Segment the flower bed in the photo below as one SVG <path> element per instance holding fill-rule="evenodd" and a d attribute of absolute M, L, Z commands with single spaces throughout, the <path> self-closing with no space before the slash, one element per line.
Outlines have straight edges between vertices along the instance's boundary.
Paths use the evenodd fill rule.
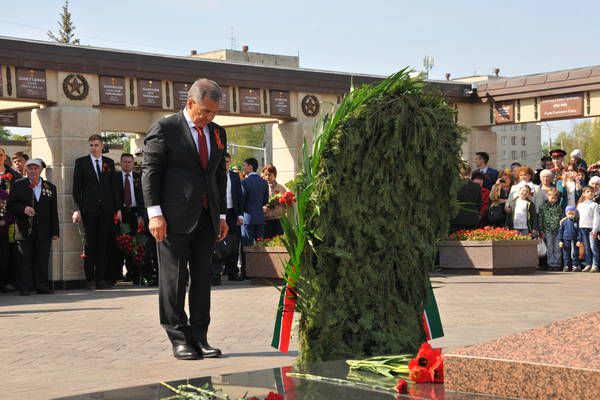
<path fill-rule="evenodd" d="M 284 240 L 283 236 L 278 236 L 268 239 L 259 239 L 254 246 L 247 246 L 243 248 L 246 255 L 246 275 L 250 278 L 275 279 L 283 279 L 285 272 L 285 265 L 290 258 L 284 245 Z"/>
<path fill-rule="evenodd" d="M 458 231 L 450 235 L 449 240 L 439 242 L 438 246 L 440 257 L 440 266 L 447 271 L 462 273 L 490 275 L 533 273 L 538 266 L 537 241 L 528 236 L 521 235 L 515 231 L 504 228 L 485 227 L 481 229 Z"/>

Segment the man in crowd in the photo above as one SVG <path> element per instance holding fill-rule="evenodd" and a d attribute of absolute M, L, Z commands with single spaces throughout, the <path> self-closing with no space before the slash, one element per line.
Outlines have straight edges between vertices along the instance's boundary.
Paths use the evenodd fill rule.
<path fill-rule="evenodd" d="M 562 173 L 564 169 L 564 158 L 567 154 L 565 150 L 559 149 L 550 150 L 550 155 L 553 164 L 552 171 L 554 175 L 555 182 L 562 179 Z"/>
<path fill-rule="evenodd" d="M 159 307 L 160 321 L 172 345 L 173 354 L 176 359 L 187 360 L 221 356 L 221 351 L 208 345 L 207 335 L 210 322 L 210 297 L 211 261 L 217 240 L 222 241 L 228 234 L 226 194 L 227 174 L 224 155 L 227 144 L 225 129 L 212 122 L 218 110 L 222 92 L 217 83 L 207 79 L 198 79 L 190 88 L 185 108 L 179 112 L 156 122 L 151 127 L 145 139 L 145 143 L 142 180 L 144 197 L 149 217 L 149 230 L 157 241 L 159 262 Z M 186 287 L 189 281 L 189 320 L 185 310 Z"/>
<path fill-rule="evenodd" d="M 12 165 L 14 169 L 18 172 L 24 177 L 25 177 L 27 172 L 26 169 L 25 165 L 28 160 L 29 160 L 29 156 L 25 153 L 21 151 L 15 153 L 12 157 Z"/>
<path fill-rule="evenodd" d="M 263 211 L 263 207 L 268 203 L 269 198 L 268 183 L 257 174 L 258 162 L 255 158 L 248 158 L 243 163 L 243 168 L 246 178 L 242 181 L 243 199 L 243 215 L 244 223 L 242 227 L 242 242 L 243 246 L 250 246 L 258 239 L 263 237 L 265 222 Z M 242 261 L 242 269 L 241 273 L 243 279 L 246 277 L 246 266 L 245 255 L 243 252 Z"/>
<path fill-rule="evenodd" d="M 477 152 L 475 158 L 476 172 L 480 172 L 484 174 L 485 178 L 483 186 L 489 190 L 491 190 L 491 188 L 498 178 L 498 174 L 499 174 L 497 170 L 488 166 L 489 158 L 489 154 L 486 152 Z"/>
<path fill-rule="evenodd" d="M 471 172 L 470 166 L 463 162 L 459 167 L 462 179 L 462 184 L 457 194 L 457 200 L 462 203 L 458 213 L 451 222 L 450 232 L 452 232 L 463 229 L 476 229 L 480 221 L 480 212 L 482 203 L 481 188 L 478 184 L 470 180 Z"/>
<path fill-rule="evenodd" d="M 52 240 L 57 240 L 59 236 L 59 227 L 56 186 L 40 177 L 44 162 L 37 158 L 26 161 L 27 177 L 21 179 L 16 182 L 10 193 L 7 205 L 8 210 L 16 217 L 15 237 L 17 244 L 19 259 L 17 270 L 17 283 L 21 296 L 29 295 L 31 290 L 35 290 L 40 294 L 51 294 L 48 276 L 48 265 Z"/>
<path fill-rule="evenodd" d="M 142 191 L 141 180 L 141 175 L 134 171 L 134 155 L 127 153 L 122 153 L 120 160 L 121 172 L 117 172 L 117 181 L 122 193 L 121 197 L 122 201 L 120 208 L 123 223 L 128 225 L 130 229 L 129 234 L 134 235 L 145 228 L 145 209 Z M 133 259 L 128 258 L 126 259 L 121 251 L 117 249 L 114 259 L 111 263 L 113 280 L 118 279 L 122 279 L 122 269 L 123 261 L 125 261 L 128 279 L 135 283 L 144 276 L 142 269 L 143 265 L 136 266 Z"/>
<path fill-rule="evenodd" d="M 533 179 L 533 183 L 537 185 L 541 185 L 540 173 L 545 169 L 547 169 L 552 170 L 553 166 L 552 159 L 549 155 L 545 155 L 541 158 L 540 163 L 540 168 L 536 169 L 535 175 Z"/>
<path fill-rule="evenodd" d="M 239 256 L 239 250 L 241 238 L 241 226 L 244 222 L 243 211 L 243 201 L 241 181 L 238 173 L 230 169 L 231 163 L 231 157 L 229 153 L 225 153 L 225 157 L 227 172 L 227 190 L 226 194 L 227 210 L 226 219 L 229 229 L 230 244 L 228 257 L 225 263 L 225 274 L 227 274 L 229 280 L 240 280 L 237 264 Z"/>
<path fill-rule="evenodd" d="M 85 252 L 86 256 L 84 264 L 87 283 L 87 288 L 91 290 L 111 288 L 107 281 L 107 249 L 114 218 L 119 221 L 121 220 L 120 199 L 121 188 L 118 183 L 113 159 L 102 156 L 103 138 L 96 134 L 89 137 L 89 155 L 79 158 L 75 162 L 72 193 L 76 209 L 73 214 L 73 223 L 83 223 L 85 234 Z"/>

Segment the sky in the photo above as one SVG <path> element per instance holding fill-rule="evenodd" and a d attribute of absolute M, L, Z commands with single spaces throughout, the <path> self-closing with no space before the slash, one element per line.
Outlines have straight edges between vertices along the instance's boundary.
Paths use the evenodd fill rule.
<path fill-rule="evenodd" d="M 600 36 L 600 2 L 592 1 L 461 1 L 384 1 L 380 0 L 360 1 L 353 0 L 337 1 L 289 1 L 256 0 L 252 1 L 108 0 L 70 0 L 70 10 L 82 45 L 86 45 L 173 55 L 188 55 L 191 48 L 201 52 L 232 47 L 231 37 L 235 38 L 234 49 L 248 44 L 250 51 L 300 56 L 300 67 L 381 75 L 388 75 L 406 66 L 422 69 L 424 55 L 433 56 L 435 61 L 429 78 L 442 80 L 447 72 L 453 77 L 493 73 L 493 68 L 500 68 L 500 75 L 513 76 L 595 65 L 600 65 L 597 40 Z M 17 2 L 4 0 L 0 20 L 0 36 L 7 36 L 47 40 L 47 30 L 57 31 L 59 16 L 64 0 L 34 0 Z M 552 123 L 569 129 L 571 122 Z"/>

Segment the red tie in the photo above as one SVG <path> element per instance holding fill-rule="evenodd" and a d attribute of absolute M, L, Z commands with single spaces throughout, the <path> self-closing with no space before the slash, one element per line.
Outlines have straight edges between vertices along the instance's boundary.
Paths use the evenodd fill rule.
<path fill-rule="evenodd" d="M 209 159 L 208 152 L 208 148 L 206 138 L 203 132 L 202 128 L 194 127 L 196 129 L 198 136 L 199 154 L 202 168 L 206 173 L 208 166 Z M 208 209 L 208 201 L 207 196 L 203 196 L 202 203 L 204 209 Z"/>
<path fill-rule="evenodd" d="M 126 207 L 131 207 L 132 203 L 131 190 L 131 186 L 128 173 L 125 174 L 124 189 L 124 203 Z"/>

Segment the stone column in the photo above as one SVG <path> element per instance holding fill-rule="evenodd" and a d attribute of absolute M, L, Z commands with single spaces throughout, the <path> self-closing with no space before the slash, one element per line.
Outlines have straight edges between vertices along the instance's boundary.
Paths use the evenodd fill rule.
<path fill-rule="evenodd" d="M 81 239 L 76 225 L 72 223 L 72 215 L 74 207 L 72 196 L 72 181 L 75 159 L 88 153 L 88 136 L 100 133 L 100 111 L 92 108 L 68 106 L 60 106 L 33 110 L 31 114 L 32 132 L 32 156 L 42 158 L 47 166 L 45 173 L 46 178 L 57 186 L 58 206 L 60 225 L 60 239 L 53 243 L 51 258 L 51 280 L 56 281 L 56 288 L 65 288 L 76 287 L 84 277 L 83 263 L 80 257 L 83 248 Z"/>
<path fill-rule="evenodd" d="M 498 154 L 497 153 L 497 138 L 496 133 L 488 126 L 486 127 L 472 127 L 466 137 L 466 141 L 462 144 L 462 151 L 464 160 L 468 162 L 472 166 L 474 166 L 474 161 L 476 152 L 485 151 L 490 155 L 489 165 L 495 168 L 497 167 Z"/>
<path fill-rule="evenodd" d="M 309 146 L 312 146 L 313 129 L 312 124 L 308 124 L 300 122 L 286 122 L 284 123 L 274 124 L 272 128 L 272 164 L 276 167 L 278 172 L 277 181 L 284 184 L 293 179 L 302 161 L 302 145 L 305 138 Z"/>

